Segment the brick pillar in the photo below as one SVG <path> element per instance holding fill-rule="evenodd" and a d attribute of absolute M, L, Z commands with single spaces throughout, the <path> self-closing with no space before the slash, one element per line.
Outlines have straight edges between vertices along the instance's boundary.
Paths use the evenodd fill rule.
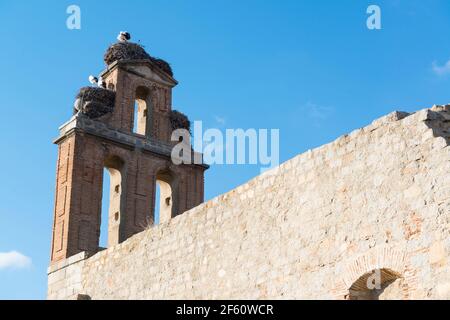
<path fill-rule="evenodd" d="M 54 217 L 53 236 L 51 258 L 52 262 L 64 259 L 83 251 L 92 252 L 98 251 L 102 189 L 103 167 L 102 160 L 95 151 L 95 145 L 88 143 L 82 134 L 76 133 L 58 142 L 59 148 Z"/>

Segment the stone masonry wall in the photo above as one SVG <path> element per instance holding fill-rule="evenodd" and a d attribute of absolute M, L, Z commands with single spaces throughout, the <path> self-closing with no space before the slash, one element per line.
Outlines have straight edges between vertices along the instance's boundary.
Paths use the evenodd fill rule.
<path fill-rule="evenodd" d="M 401 278 L 401 284 L 386 292 L 387 298 L 408 299 L 450 299 L 450 109 L 447 105 L 410 114 L 395 112 L 326 145 L 303 154 L 229 192 L 199 206 L 173 219 L 166 224 L 153 227 L 117 245 L 88 258 L 80 254 L 49 267 L 49 299 L 75 299 L 81 294 L 94 299 L 341 299 L 349 298 L 349 288 L 361 277 L 375 269 L 385 269 Z"/>

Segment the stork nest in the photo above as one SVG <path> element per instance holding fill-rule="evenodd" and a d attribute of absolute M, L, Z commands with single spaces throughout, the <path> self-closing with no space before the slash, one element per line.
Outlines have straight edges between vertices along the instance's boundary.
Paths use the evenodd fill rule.
<path fill-rule="evenodd" d="M 104 56 L 104 60 L 107 65 L 109 65 L 116 61 L 125 60 L 148 60 L 152 62 L 157 65 L 160 69 L 171 76 L 173 76 L 173 72 L 170 64 L 165 61 L 161 59 L 150 56 L 146 51 L 143 46 L 139 44 L 127 42 L 118 42 L 109 47 L 106 52 Z"/>
<path fill-rule="evenodd" d="M 191 123 L 190 122 L 187 116 L 180 112 L 175 110 L 172 110 L 170 114 L 170 120 L 172 131 L 179 129 L 185 129 L 189 131 L 190 132 Z"/>
<path fill-rule="evenodd" d="M 105 115 L 112 112 L 114 108 L 115 100 L 116 95 L 114 91 L 98 87 L 82 87 L 76 97 L 76 102 L 74 108 L 74 114 L 80 112 L 90 118 L 95 119 Z"/>

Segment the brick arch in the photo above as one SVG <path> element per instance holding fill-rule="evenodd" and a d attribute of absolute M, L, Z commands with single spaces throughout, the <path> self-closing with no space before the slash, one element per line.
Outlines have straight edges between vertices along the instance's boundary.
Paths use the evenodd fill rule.
<path fill-rule="evenodd" d="M 140 79 L 137 79 L 132 81 L 132 85 L 130 89 L 130 94 L 135 95 L 136 91 L 139 87 L 144 87 L 148 89 L 149 90 L 149 92 L 152 87 L 152 82 L 148 80 L 138 78 Z"/>
<path fill-rule="evenodd" d="M 147 135 L 165 142 L 170 142 L 170 136 L 172 132 L 169 121 L 169 113 L 171 109 L 170 105 L 170 99 L 168 96 L 168 88 L 163 85 L 141 78 L 133 79 L 130 83 L 130 92 L 134 95 L 129 97 L 130 101 L 134 101 L 135 97 L 135 94 L 139 88 L 145 88 L 148 90 L 147 105 L 151 111 L 151 123 Z M 133 111 L 134 113 L 134 106 Z"/>
<path fill-rule="evenodd" d="M 140 78 L 136 79 L 133 79 L 130 90 L 130 92 L 134 95 L 139 87 L 143 87 L 148 89 L 149 91 L 149 95 L 153 104 L 153 99 L 155 94 L 155 90 L 160 89 L 163 87 L 159 85 L 158 85 L 151 81 L 146 79 Z M 152 106 L 155 108 L 158 106 Z"/>
<path fill-rule="evenodd" d="M 131 92 L 135 92 L 140 87 L 146 87 L 149 91 L 149 96 L 154 109 L 160 112 L 166 112 L 170 110 L 168 105 L 170 101 L 168 89 L 166 86 L 157 83 L 147 79 L 141 78 L 133 79 L 131 86 Z"/>
<path fill-rule="evenodd" d="M 404 248 L 392 247 L 387 247 L 375 247 L 360 255 L 343 262 L 337 269 L 336 278 L 336 283 L 332 293 L 335 299 L 347 299 L 351 287 L 361 278 L 375 270 L 380 270 L 391 273 L 404 280 L 404 285 L 402 288 L 402 299 L 410 299 L 415 288 L 415 273 L 410 264 L 408 254 Z"/>
<path fill-rule="evenodd" d="M 139 79 L 131 82 L 130 87 L 130 96 L 129 96 L 131 107 L 129 111 L 128 110 L 131 121 L 129 124 L 131 131 L 143 135 L 148 135 L 150 131 L 151 122 L 153 111 L 152 101 L 151 97 L 152 95 L 152 91 L 150 86 L 148 82 L 143 79 Z"/>
<path fill-rule="evenodd" d="M 121 160 L 123 162 L 124 166 L 127 166 L 130 161 L 130 155 L 128 151 L 124 149 L 115 147 L 108 144 L 104 142 L 102 142 L 100 148 L 98 148 L 100 152 L 99 153 L 102 161 L 104 162 L 112 158 L 117 158 Z"/>

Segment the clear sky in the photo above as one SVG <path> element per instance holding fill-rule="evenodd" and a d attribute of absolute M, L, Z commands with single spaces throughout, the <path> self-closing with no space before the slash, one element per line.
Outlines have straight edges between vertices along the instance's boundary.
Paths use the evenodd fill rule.
<path fill-rule="evenodd" d="M 104 67 L 102 58 L 106 48 L 115 41 L 118 31 L 127 30 L 144 45 L 149 53 L 169 61 L 180 84 L 174 89 L 173 106 L 195 120 L 203 120 L 205 127 L 232 128 L 280 128 L 280 160 L 284 161 L 311 148 L 319 146 L 394 110 L 412 111 L 450 102 L 450 2 L 446 0 L 346 0 L 336 1 L 316 0 L 170 1 L 166 0 L 124 1 L 36 1 L 0 0 L 0 131 L 0 168 L 0 299 L 43 299 L 46 295 L 46 270 L 49 260 L 57 150 L 52 141 L 58 134 L 57 127 L 70 118 L 74 97 L 80 87 L 86 85 L 88 75 L 99 73 Z M 259 173 L 259 166 L 251 165 L 212 166 L 206 175 L 206 200 L 219 195 L 245 182 Z M 81 7 L 81 30 L 67 30 L 66 25 L 66 9 L 71 3 Z M 371 4 L 379 5 L 382 13 L 382 30 L 368 30 L 366 9 Z"/>

